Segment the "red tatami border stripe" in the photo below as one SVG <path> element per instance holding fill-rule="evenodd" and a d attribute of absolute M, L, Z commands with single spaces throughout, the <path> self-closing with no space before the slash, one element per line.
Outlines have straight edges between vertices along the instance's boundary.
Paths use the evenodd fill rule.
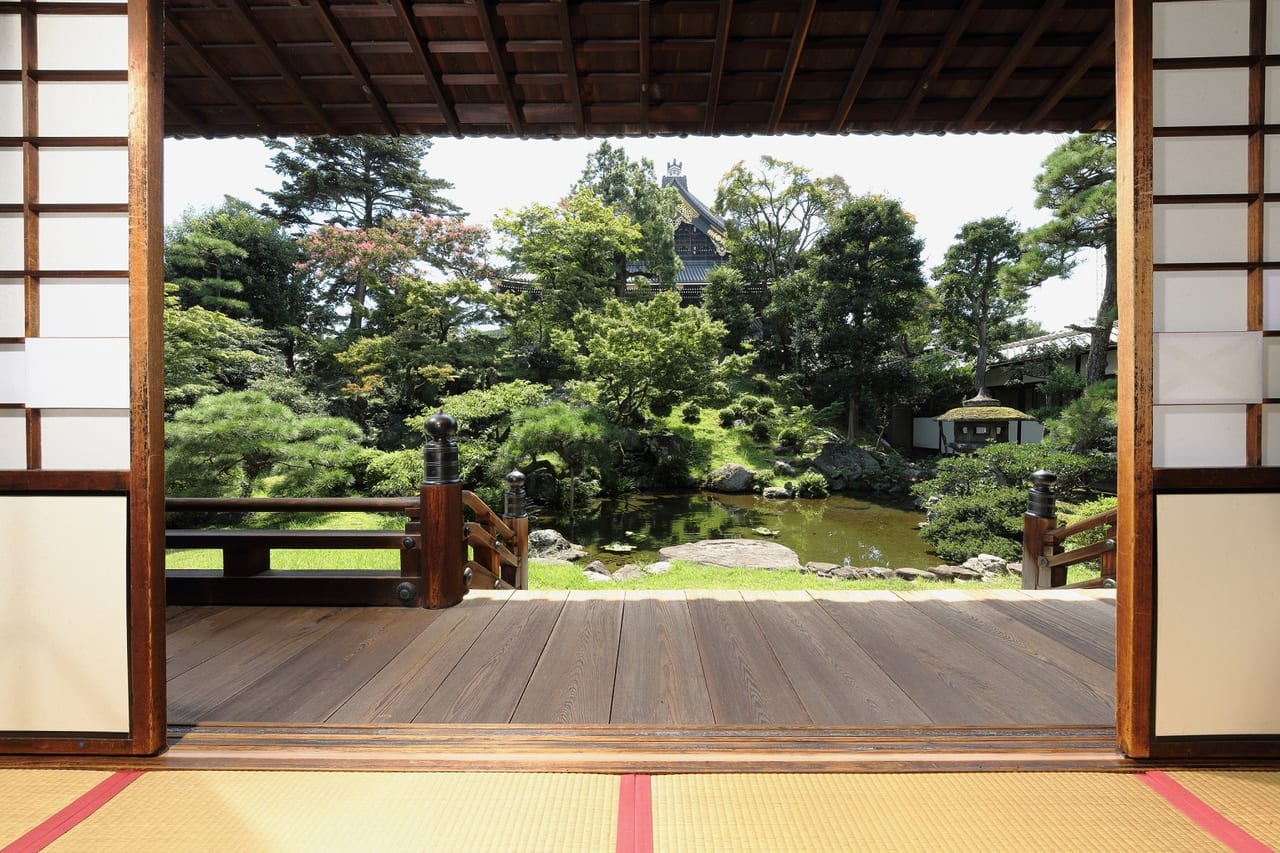
<path fill-rule="evenodd" d="M 1241 853 L 1270 853 L 1271 849 L 1206 803 L 1171 777 L 1161 771 L 1149 771 L 1138 775 L 1145 783 L 1192 821 L 1232 850 Z"/>
<path fill-rule="evenodd" d="M 653 830 L 651 796 L 651 777 L 643 774 L 621 776 L 616 853 L 653 853 Z"/>
<path fill-rule="evenodd" d="M 86 819 L 142 775 L 144 771 L 120 771 L 107 778 L 62 809 L 2 849 L 0 853 L 34 853 L 43 849 Z"/>

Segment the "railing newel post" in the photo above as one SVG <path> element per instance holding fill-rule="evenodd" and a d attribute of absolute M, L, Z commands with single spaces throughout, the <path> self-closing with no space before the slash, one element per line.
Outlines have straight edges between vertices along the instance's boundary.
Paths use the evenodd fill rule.
<path fill-rule="evenodd" d="M 507 490 L 504 495 L 504 506 L 503 517 L 514 534 L 514 542 L 508 543 L 508 549 L 514 553 L 518 560 L 512 585 L 517 589 L 528 589 L 528 547 L 529 520 L 526 508 L 525 475 L 517 468 L 506 475 Z"/>
<path fill-rule="evenodd" d="M 1053 572 L 1047 564 L 1054 551 L 1054 545 L 1046 536 L 1057 526 L 1055 485 L 1057 478 L 1052 472 L 1041 469 L 1031 475 L 1032 486 L 1028 492 L 1027 510 L 1024 514 L 1022 576 L 1021 588 L 1026 589 L 1045 589 L 1053 586 Z"/>
<path fill-rule="evenodd" d="M 422 606 L 433 608 L 449 607 L 457 603 L 466 595 L 465 562 L 465 541 L 461 478 L 457 443 L 452 439 L 457 430 L 457 420 L 441 411 L 427 418 L 425 426 L 426 440 L 424 447 L 424 477 L 420 489 L 420 520 L 422 533 L 421 562 L 422 570 L 420 598 Z"/>

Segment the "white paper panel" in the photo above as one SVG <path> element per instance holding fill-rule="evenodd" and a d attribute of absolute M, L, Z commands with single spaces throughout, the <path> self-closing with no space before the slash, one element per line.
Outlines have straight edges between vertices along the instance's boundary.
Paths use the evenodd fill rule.
<path fill-rule="evenodd" d="M 32 338 L 27 340 L 27 381 L 28 405 L 34 408 L 99 408 L 116 409 L 129 407 L 129 348 L 127 339 L 58 339 Z"/>
<path fill-rule="evenodd" d="M 126 70 L 128 61 L 127 43 L 127 16 L 114 16 L 41 15 L 37 20 L 38 66 L 43 70 Z"/>
<path fill-rule="evenodd" d="M 0 214 L 0 270 L 21 270 L 25 268 L 24 257 L 24 228 L 22 214 Z"/>
<path fill-rule="evenodd" d="M 43 409 L 41 413 L 41 463 L 43 468 L 51 470 L 128 470 L 130 466 L 129 410 L 69 410 Z"/>
<path fill-rule="evenodd" d="M 1264 405 L 1262 409 L 1262 465 L 1267 466 L 1280 466 L 1280 405 Z"/>
<path fill-rule="evenodd" d="M 25 289 L 23 281 L 19 279 L 0 279 L 0 338 L 8 338 L 23 337 L 25 333 Z"/>
<path fill-rule="evenodd" d="M 1264 272 L 1264 329 L 1269 330 L 1280 330 L 1280 271 L 1268 270 Z"/>
<path fill-rule="evenodd" d="M 40 337 L 129 337 L 129 295 L 127 279 L 61 279 L 51 278 L 42 280 L 40 288 Z"/>
<path fill-rule="evenodd" d="M 0 731 L 127 733 L 129 726 L 129 666 L 127 618 L 127 498 L 119 496 L 0 496 L 0 589 L 0 625 L 4 626 L 5 643 L 0 643 Z M 68 547 L 69 534 L 78 542 L 91 544 L 92 558 L 86 560 L 85 549 Z"/>
<path fill-rule="evenodd" d="M 1275 555 L 1280 547 L 1280 494 L 1200 494 L 1192 495 L 1159 495 L 1156 499 L 1156 572 L 1155 733 L 1159 736 L 1280 734 L 1280 666 L 1275 665 L 1280 643 L 1280 619 L 1276 618 L 1276 596 L 1265 593 L 1275 581 Z"/>
<path fill-rule="evenodd" d="M 20 16 L 15 14 L 0 15 L 0 70 L 21 70 L 21 39 Z"/>
<path fill-rule="evenodd" d="M 123 204 L 128 202 L 128 169 L 127 148 L 47 148 L 42 150 L 39 157 L 40 201 L 47 204 L 109 203 Z"/>
<path fill-rule="evenodd" d="M 1155 3 L 1153 7 L 1153 58 L 1214 57 L 1243 56 L 1248 55 L 1249 13 L 1249 0 L 1202 0 L 1201 2 Z"/>
<path fill-rule="evenodd" d="M 42 136 L 126 136 L 128 132 L 128 82 L 41 82 L 38 89 L 40 117 L 40 131 Z"/>
<path fill-rule="evenodd" d="M 1247 136 L 1220 136 L 1216 137 L 1161 137 L 1153 140 L 1154 192 L 1159 195 L 1168 194 L 1243 193 L 1248 191 L 1247 148 Z"/>
<path fill-rule="evenodd" d="M 1155 332 L 1240 331 L 1247 328 L 1247 274 L 1243 271 L 1155 272 L 1153 282 L 1154 328 Z"/>
<path fill-rule="evenodd" d="M 1264 114 L 1266 123 L 1273 123 L 1280 120 L 1280 92 L 1275 91 L 1271 88 L 1280 84 L 1280 68 L 1267 67 L 1264 78 L 1266 89 L 1265 93 Z"/>
<path fill-rule="evenodd" d="M 45 270 L 126 270 L 128 265 L 128 214 L 95 213 L 91 214 L 44 214 L 39 217 L 40 235 L 40 267 Z"/>
<path fill-rule="evenodd" d="M 1244 406 L 1157 406 L 1153 408 L 1153 464 L 1157 467 L 1241 467 L 1246 463 L 1245 442 L 1246 417 Z"/>
<path fill-rule="evenodd" d="M 26 404 L 27 400 L 26 344 L 18 344 L 0 344 L 0 403 Z"/>
<path fill-rule="evenodd" d="M 19 136 L 23 135 L 22 108 L 22 96 L 21 83 L 15 82 L 0 82 L 0 136 Z"/>
<path fill-rule="evenodd" d="M 23 200 L 23 151 L 19 148 L 0 148 L 0 204 L 20 204 Z"/>
<path fill-rule="evenodd" d="M 1265 398 L 1280 400 L 1280 338 L 1263 338 L 1263 369 Z"/>
<path fill-rule="evenodd" d="M 1225 333 L 1164 333 L 1154 335 L 1154 403 L 1158 405 L 1208 403 L 1254 403 L 1262 401 L 1262 335 L 1258 332 L 1229 332 Z"/>
<path fill-rule="evenodd" d="M 1248 70 L 1241 68 L 1222 69 L 1180 69 L 1160 70 L 1154 71 L 1154 126 L 1159 127 L 1245 125 L 1248 119 Z"/>
<path fill-rule="evenodd" d="M 0 470 L 21 470 L 26 468 L 26 419 L 23 409 L 0 409 Z"/>
<path fill-rule="evenodd" d="M 1269 54 L 1280 54 L 1280 0 L 1266 0 L 1266 29 L 1265 52 Z"/>
<path fill-rule="evenodd" d="M 1242 262 L 1246 260 L 1247 242 L 1246 238 L 1247 208 L 1244 204 L 1204 204 L 1176 205 L 1160 204 L 1153 207 L 1154 227 L 1154 262 L 1159 263 L 1212 262 Z"/>
<path fill-rule="evenodd" d="M 1263 222 L 1264 238 L 1264 244 L 1263 249 L 1264 261 L 1280 260 L 1280 204 L 1264 204 Z"/>

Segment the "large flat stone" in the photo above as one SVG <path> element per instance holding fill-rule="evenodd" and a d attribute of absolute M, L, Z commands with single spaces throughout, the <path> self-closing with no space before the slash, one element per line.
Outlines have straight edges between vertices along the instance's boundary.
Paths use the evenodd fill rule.
<path fill-rule="evenodd" d="M 772 569 L 800 569 L 797 553 L 791 549 L 774 542 L 745 539 L 714 539 L 665 547 L 659 551 L 660 559 L 669 561 L 676 560 L 730 568 L 741 567 Z"/>

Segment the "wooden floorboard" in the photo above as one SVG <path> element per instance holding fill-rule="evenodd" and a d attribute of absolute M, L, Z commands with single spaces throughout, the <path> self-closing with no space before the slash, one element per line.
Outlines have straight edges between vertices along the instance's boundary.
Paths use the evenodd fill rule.
<path fill-rule="evenodd" d="M 719 725 L 776 725 L 799 726 L 812 724 L 811 720 L 769 643 L 744 602 L 741 593 L 729 591 L 691 591 L 686 592 L 703 670 L 707 683 L 715 721 Z"/>
<path fill-rule="evenodd" d="M 416 717 L 413 722 L 482 723 L 510 722 L 565 603 L 567 592 L 524 592 L 507 600 L 476 641 L 472 651 L 458 663 Z"/>
<path fill-rule="evenodd" d="M 961 588 L 929 593 L 856 592 L 586 591 L 578 592 L 476 591 L 456 607 L 435 611 L 400 608 L 173 607 L 169 628 L 169 722 L 173 725 L 230 724 L 355 726 L 464 725 L 674 727 L 738 727 L 792 730 L 957 726 L 1079 726 L 1106 728 L 1114 726 L 1114 593 L 1039 593 Z"/>
<path fill-rule="evenodd" d="M 624 600 L 621 595 L 587 591 L 572 591 L 569 596 L 516 708 L 511 721 L 518 723 L 583 724 L 608 722 L 612 705 Z"/>
<path fill-rule="evenodd" d="M 687 601 L 683 591 L 627 592 L 626 597 L 610 721 L 616 724 L 661 725 L 712 725 L 715 721 Z"/>

